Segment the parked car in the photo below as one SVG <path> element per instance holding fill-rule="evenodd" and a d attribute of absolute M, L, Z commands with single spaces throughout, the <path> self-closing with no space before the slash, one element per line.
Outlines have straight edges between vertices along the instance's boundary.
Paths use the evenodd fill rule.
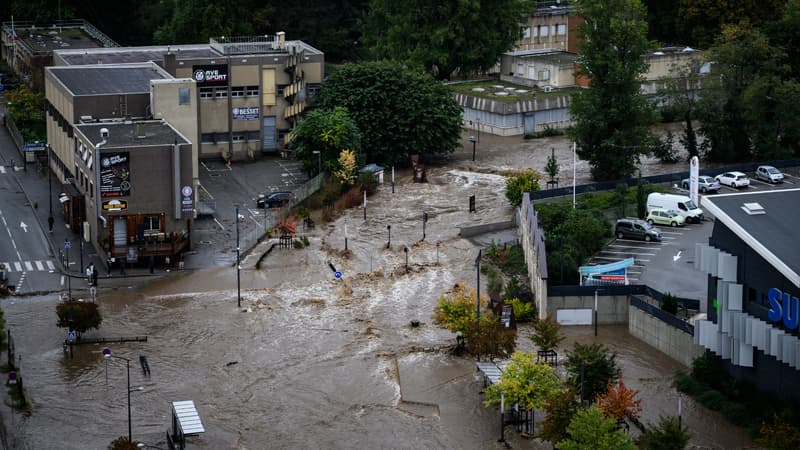
<path fill-rule="evenodd" d="M 783 182 L 785 176 L 779 170 L 772 166 L 766 165 L 762 165 L 757 168 L 755 172 L 755 178 L 761 180 L 765 181 L 769 183 L 776 183 Z"/>
<path fill-rule="evenodd" d="M 647 196 L 647 210 L 658 209 L 675 211 L 686 219 L 687 222 L 691 222 L 700 223 L 704 218 L 704 212 L 694 204 L 690 197 L 683 195 L 669 194 L 653 192 Z"/>
<path fill-rule="evenodd" d="M 709 176 L 698 176 L 698 191 L 702 193 L 718 192 L 720 188 L 720 183 L 715 179 Z M 690 186 L 690 181 L 688 178 L 682 180 L 681 184 L 681 188 L 685 190 L 689 190 Z"/>
<path fill-rule="evenodd" d="M 646 218 L 647 222 L 652 225 L 655 224 L 672 226 L 670 227 L 685 226 L 686 218 L 674 210 L 670 210 L 655 208 L 650 210 L 650 211 Z"/>
<path fill-rule="evenodd" d="M 729 186 L 733 188 L 745 187 L 749 186 L 750 182 L 749 178 L 744 173 L 737 171 L 731 171 L 716 176 L 715 178 L 720 184 Z"/>
<path fill-rule="evenodd" d="M 283 206 L 290 202 L 293 196 L 292 192 L 281 191 L 275 192 L 268 195 L 261 194 L 257 200 L 257 208 L 278 208 Z"/>
<path fill-rule="evenodd" d="M 615 235 L 618 239 L 622 239 L 626 238 L 643 240 L 648 242 L 661 240 L 661 232 L 646 221 L 640 219 L 630 218 L 618 219 L 615 226 Z"/>

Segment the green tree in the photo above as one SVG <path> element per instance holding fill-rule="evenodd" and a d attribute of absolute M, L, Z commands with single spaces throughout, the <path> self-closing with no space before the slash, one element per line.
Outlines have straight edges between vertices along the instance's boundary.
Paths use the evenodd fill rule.
<path fill-rule="evenodd" d="M 467 291 L 463 284 L 457 285 L 450 293 L 441 295 L 434 312 L 434 323 L 456 333 L 466 334 L 471 323 L 475 322 L 477 316 L 476 309 L 476 294 L 475 290 Z"/>
<path fill-rule="evenodd" d="M 551 154 L 548 158 L 547 164 L 544 169 L 548 175 L 550 179 L 550 181 L 554 181 L 558 175 L 560 170 L 559 165 L 554 154 L 554 148 L 551 148 Z"/>
<path fill-rule="evenodd" d="M 636 195 L 637 207 L 637 217 L 641 218 L 645 218 L 647 214 L 647 210 L 646 199 L 648 195 L 648 188 L 646 182 L 644 182 L 640 171 L 638 175 Z"/>
<path fill-rule="evenodd" d="M 657 94 L 662 104 L 667 105 L 676 115 L 682 119 L 684 124 L 683 131 L 680 141 L 687 150 L 688 158 L 699 155 L 699 151 L 696 134 L 693 123 L 696 114 L 699 92 L 702 88 L 704 79 L 699 73 L 702 60 L 696 56 L 689 64 L 679 65 L 673 65 L 670 69 L 670 74 L 662 79 L 663 85 Z"/>
<path fill-rule="evenodd" d="M 678 302 L 676 297 L 668 292 L 663 294 L 661 301 L 661 309 L 673 315 L 677 314 L 678 308 Z"/>
<path fill-rule="evenodd" d="M 487 314 L 482 314 L 479 320 L 472 321 L 467 327 L 466 331 L 463 335 L 465 339 L 467 348 L 471 354 L 479 359 L 485 357 L 491 359 L 506 359 L 512 355 L 516 347 L 516 330 L 506 327 L 496 316 L 490 312 Z"/>
<path fill-rule="evenodd" d="M 569 384 L 580 393 L 581 385 L 581 364 L 583 364 L 584 381 L 583 385 L 584 399 L 591 401 L 598 396 L 606 393 L 609 382 L 616 381 L 618 377 L 619 371 L 616 361 L 616 353 L 611 352 L 608 348 L 601 344 L 587 344 L 575 343 L 572 351 L 568 351 L 566 366 Z"/>
<path fill-rule="evenodd" d="M 532 169 L 524 169 L 519 175 L 510 177 L 506 179 L 506 198 L 508 199 L 512 206 L 518 206 L 521 204 L 523 195 L 526 192 L 534 192 L 539 190 L 539 182 L 541 178 L 540 174 L 536 171 Z"/>
<path fill-rule="evenodd" d="M 442 0 L 415 0 L 400 2 L 389 0 L 371 0 L 367 17 L 365 39 L 369 45 L 374 45 L 375 58 L 392 60 L 422 68 L 440 79 L 448 79 L 456 74 L 466 76 L 475 72 L 483 72 L 496 65 L 499 54 L 512 49 L 520 34 L 520 23 L 526 10 L 526 0 L 492 0 L 455 2 Z"/>
<path fill-rule="evenodd" d="M 680 425 L 677 417 L 673 416 L 666 417 L 662 416 L 657 425 L 649 428 L 640 438 L 639 447 L 646 450 L 683 450 L 688 443 L 690 436 L 688 429 Z M 797 445 L 786 449 L 793 448 L 797 448 Z M 800 446 L 800 441 L 796 443 Z"/>
<path fill-rule="evenodd" d="M 253 0 L 231 0 L 224 2 L 209 0 L 181 0 L 176 3 L 169 20 L 158 28 L 154 34 L 154 39 L 157 43 L 168 44 L 207 43 L 211 37 L 251 36 L 264 33 L 269 22 L 267 18 L 272 14 L 272 5 L 266 4 Z"/>
<path fill-rule="evenodd" d="M 487 406 L 500 404 L 501 398 L 501 391 L 505 396 L 506 404 L 516 404 L 529 411 L 543 408 L 547 399 L 561 392 L 562 388 L 559 379 L 554 370 L 550 365 L 543 363 L 537 363 L 533 354 L 522 352 L 515 352 L 511 357 L 511 361 L 501 375 L 500 381 L 484 390 L 485 397 L 484 404 Z"/>
<path fill-rule="evenodd" d="M 552 319 L 552 315 L 548 314 L 546 318 L 536 321 L 533 326 L 533 333 L 530 337 L 531 341 L 538 347 L 540 351 L 546 351 L 555 349 L 566 338 L 560 334 L 560 324 Z"/>
<path fill-rule="evenodd" d="M 755 26 L 777 20 L 783 11 L 785 0 L 679 0 L 676 24 L 676 30 L 683 42 L 702 48 L 709 48 L 726 25 L 749 23 Z"/>
<path fill-rule="evenodd" d="M 353 151 L 347 150 L 342 150 L 338 159 L 337 169 L 335 169 L 333 173 L 336 178 L 340 181 L 342 185 L 347 187 L 351 186 L 356 182 L 357 176 L 357 171 L 355 155 Z"/>
<path fill-rule="evenodd" d="M 85 302 L 76 300 L 62 301 L 56 306 L 56 311 L 58 319 L 57 326 L 61 328 L 67 328 L 76 332 L 79 340 L 82 334 L 90 329 L 98 329 L 103 321 L 97 303 Z"/>
<path fill-rule="evenodd" d="M 447 86 L 426 75 L 397 64 L 382 62 L 347 64 L 331 75 L 320 91 L 316 104 L 323 109 L 331 109 L 337 106 L 345 106 L 361 133 L 364 162 L 388 165 L 409 164 L 409 155 L 414 154 L 435 158 L 449 155 L 459 143 L 461 128 L 461 109 Z"/>
<path fill-rule="evenodd" d="M 356 124 L 344 107 L 335 107 L 331 109 L 317 109 L 311 110 L 292 132 L 292 139 L 291 146 L 297 160 L 302 162 L 304 170 L 309 174 L 315 174 L 320 164 L 323 168 L 332 168 L 330 163 L 334 164 L 343 149 L 359 149 L 361 136 Z M 314 150 L 321 153 L 313 154 Z"/>
<path fill-rule="evenodd" d="M 575 92 L 571 97 L 570 110 L 573 124 L 567 132 L 577 144 L 578 155 L 590 163 L 593 178 L 597 180 L 615 180 L 632 174 L 635 162 L 641 153 L 647 153 L 647 144 L 652 141 L 648 127 L 655 122 L 654 108 L 641 92 L 641 79 L 648 67 L 644 55 L 653 45 L 646 38 L 647 25 L 644 8 L 639 0 L 579 0 L 576 14 L 586 19 L 579 27 L 579 64 L 578 75 L 588 77 L 589 87 Z"/>
<path fill-rule="evenodd" d="M 579 405 L 576 399 L 576 395 L 575 391 L 571 389 L 566 389 L 547 399 L 544 406 L 546 414 L 539 437 L 554 444 L 563 441 L 568 438 L 567 431 L 568 426 L 579 410 Z"/>
<path fill-rule="evenodd" d="M 559 450 L 636 450 L 631 438 L 621 430 L 617 429 L 616 420 L 606 417 L 595 405 L 585 410 L 578 412 L 570 423 L 567 429 L 568 438 L 556 444 Z"/>
<path fill-rule="evenodd" d="M 9 115 L 26 141 L 47 141 L 44 105 L 44 93 L 35 91 L 26 84 L 22 83 L 14 89 L 5 94 Z"/>
<path fill-rule="evenodd" d="M 536 205 L 539 216 L 539 222 L 543 228 L 545 233 L 546 254 L 548 268 L 559 268 L 560 278 L 552 277 L 553 281 L 557 279 L 562 282 L 578 282 L 578 267 L 591 255 L 600 249 L 611 235 L 611 227 L 604 214 L 597 210 L 585 209 L 574 209 L 571 205 L 563 203 L 541 204 Z"/>
<path fill-rule="evenodd" d="M 618 203 L 619 209 L 619 218 L 626 217 L 627 195 L 629 190 L 627 183 L 617 183 L 615 190 L 615 196 Z"/>

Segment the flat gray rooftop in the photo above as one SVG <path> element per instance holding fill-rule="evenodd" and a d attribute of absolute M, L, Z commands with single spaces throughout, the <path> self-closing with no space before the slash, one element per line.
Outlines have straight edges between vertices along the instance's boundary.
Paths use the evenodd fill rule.
<path fill-rule="evenodd" d="M 727 217 L 717 217 L 729 228 L 736 232 L 730 221 L 740 225 L 756 241 L 777 257 L 796 273 L 800 273 L 800 252 L 798 246 L 800 219 L 800 189 L 787 189 L 770 191 L 704 197 L 703 204 L 710 202 L 721 210 Z M 742 208 L 745 203 L 757 203 L 763 207 L 765 214 L 751 215 L 746 212 Z"/>
<path fill-rule="evenodd" d="M 59 80 L 63 83 L 74 96 L 88 95 L 98 95 L 132 93 L 147 93 L 150 89 L 150 81 L 154 79 L 166 79 L 172 76 L 150 64 L 145 66 L 111 67 L 100 65 L 85 67 L 54 67 L 47 69 Z"/>
<path fill-rule="evenodd" d="M 224 57 L 207 46 L 195 45 L 193 46 L 149 47 L 122 47 L 110 49 L 97 49 L 93 51 L 75 52 L 58 52 L 59 56 L 66 64 L 73 65 L 112 64 L 119 64 L 153 62 L 162 62 L 166 53 L 170 52 L 176 55 L 176 60 L 188 60 Z"/>
<path fill-rule="evenodd" d="M 106 145 L 101 148 L 105 149 L 157 145 L 168 145 L 176 143 L 183 144 L 189 143 L 186 139 L 176 132 L 176 130 L 166 123 L 161 121 L 144 121 L 140 122 L 104 122 L 76 125 L 75 127 L 91 141 L 95 143 L 101 141 L 100 128 L 107 128 L 109 132 Z"/>

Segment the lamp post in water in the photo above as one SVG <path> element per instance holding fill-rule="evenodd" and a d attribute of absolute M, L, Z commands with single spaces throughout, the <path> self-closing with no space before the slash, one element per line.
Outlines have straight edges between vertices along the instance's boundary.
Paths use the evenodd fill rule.
<path fill-rule="evenodd" d="M 241 308 L 241 299 L 240 276 L 240 247 L 239 224 L 239 206 L 237 203 L 235 212 L 236 214 L 236 253 L 237 275 L 237 307 Z"/>

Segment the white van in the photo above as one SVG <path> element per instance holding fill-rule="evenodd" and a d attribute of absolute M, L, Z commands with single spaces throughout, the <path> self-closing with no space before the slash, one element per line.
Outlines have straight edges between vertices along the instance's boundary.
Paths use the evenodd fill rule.
<path fill-rule="evenodd" d="M 703 220 L 704 214 L 702 210 L 695 205 L 691 199 L 687 196 L 673 194 L 651 193 L 647 199 L 647 207 L 648 213 L 651 209 L 658 208 L 677 211 L 679 215 L 685 216 L 687 222 L 693 222 L 698 223 Z"/>

